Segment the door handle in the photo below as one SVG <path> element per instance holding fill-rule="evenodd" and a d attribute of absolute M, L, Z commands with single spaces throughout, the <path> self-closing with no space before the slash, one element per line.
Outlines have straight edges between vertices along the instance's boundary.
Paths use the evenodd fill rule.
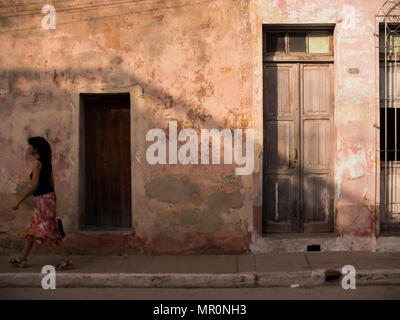
<path fill-rule="evenodd" d="M 298 151 L 296 147 L 295 150 L 295 157 L 293 161 L 293 165 L 291 160 L 290 158 L 290 154 L 289 157 L 289 168 L 295 168 L 298 160 Z"/>

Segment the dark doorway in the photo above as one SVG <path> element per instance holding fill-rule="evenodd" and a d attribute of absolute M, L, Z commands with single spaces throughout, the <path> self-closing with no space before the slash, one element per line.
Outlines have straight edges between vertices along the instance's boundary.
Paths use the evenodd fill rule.
<path fill-rule="evenodd" d="M 84 137 L 83 141 L 84 151 L 84 212 L 81 221 L 84 229 L 108 229 L 129 228 L 131 224 L 131 179 L 130 146 L 130 94 L 81 94 L 81 101 L 83 106 L 84 120 Z"/>

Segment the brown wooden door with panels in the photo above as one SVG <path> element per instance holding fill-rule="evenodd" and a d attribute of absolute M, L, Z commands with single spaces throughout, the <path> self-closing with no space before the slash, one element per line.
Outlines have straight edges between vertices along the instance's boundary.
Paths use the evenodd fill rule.
<path fill-rule="evenodd" d="M 264 36 L 263 99 L 264 150 L 263 155 L 263 232 L 332 232 L 334 204 L 334 171 L 333 90 L 333 63 L 332 34 L 330 30 L 281 32 L 283 31 L 264 31 Z"/>
<path fill-rule="evenodd" d="M 127 94 L 85 94 L 81 96 L 84 110 L 85 133 L 84 137 L 85 157 L 84 169 L 85 175 L 85 207 L 82 225 L 83 229 L 125 229 L 131 227 L 131 184 L 130 139 L 130 97 L 128 92 Z"/>

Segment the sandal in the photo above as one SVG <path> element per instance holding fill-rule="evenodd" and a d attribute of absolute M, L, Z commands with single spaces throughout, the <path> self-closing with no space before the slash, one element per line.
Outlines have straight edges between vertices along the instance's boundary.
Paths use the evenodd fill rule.
<path fill-rule="evenodd" d="M 73 269 L 72 259 L 65 260 L 65 259 L 63 260 L 59 263 L 57 264 L 56 269 L 59 270 L 66 270 Z"/>
<path fill-rule="evenodd" d="M 18 258 L 11 258 L 10 257 L 9 262 L 12 264 L 16 265 L 20 267 L 27 267 L 27 260 L 26 258 L 24 259 L 20 257 L 16 257 Z"/>

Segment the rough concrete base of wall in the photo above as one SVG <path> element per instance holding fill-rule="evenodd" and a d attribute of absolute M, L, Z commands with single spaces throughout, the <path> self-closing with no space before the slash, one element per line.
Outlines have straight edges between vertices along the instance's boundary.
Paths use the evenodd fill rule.
<path fill-rule="evenodd" d="M 384 252 L 400 252 L 400 237 L 393 236 L 367 237 L 360 237 L 347 235 L 345 236 L 336 236 L 333 234 L 302 234 L 304 235 L 292 234 L 288 235 L 284 234 L 268 235 L 270 236 L 261 237 L 256 234 L 253 234 L 252 241 L 249 246 L 251 252 L 256 253 L 287 252 L 304 252 L 312 250 L 321 251 L 361 251 Z"/>
<path fill-rule="evenodd" d="M 215 233 L 197 232 L 187 233 L 182 241 L 172 241 L 161 233 L 150 236 L 140 237 L 130 232 L 68 232 L 64 241 L 70 254 L 85 255 L 113 255 L 136 254 L 158 255 L 161 254 L 171 255 L 188 254 L 239 254 L 248 252 L 248 244 L 252 235 L 248 232 L 238 234 L 234 232 L 227 231 Z M 19 235 L 7 235 L 0 238 L 0 254 L 14 254 L 22 250 L 24 243 L 23 235 Z M 51 254 L 57 252 L 56 249 L 51 247 L 46 244 L 35 244 L 32 251 L 36 254 Z"/>
<path fill-rule="evenodd" d="M 351 236 L 336 236 L 332 234 L 281 234 L 269 235 L 261 237 L 254 233 L 249 244 L 249 250 L 241 250 L 237 249 L 232 253 L 237 254 L 249 252 L 256 253 L 289 252 L 306 252 L 312 250 L 321 251 L 360 251 L 383 252 L 400 252 L 400 236 L 394 236 L 367 237 Z M 125 241 L 133 242 L 119 237 L 117 242 L 112 236 L 106 241 L 94 241 L 95 245 L 91 243 L 85 247 L 85 241 L 66 242 L 71 254 L 96 254 L 101 255 L 130 254 L 154 254 L 144 251 L 141 243 L 137 240 L 128 250 L 124 246 Z M 23 248 L 23 239 L 20 237 L 0 241 L 0 254 L 4 255 L 17 253 Z M 52 254 L 56 252 L 45 245 L 40 245 L 33 249 L 35 254 Z M 205 248 L 201 248 L 196 252 L 190 252 L 187 254 L 230 254 L 233 252 L 224 252 L 223 247 L 217 252 L 210 252 Z M 245 242 L 241 243 L 243 249 Z M 162 254 L 172 254 L 167 252 Z"/>

